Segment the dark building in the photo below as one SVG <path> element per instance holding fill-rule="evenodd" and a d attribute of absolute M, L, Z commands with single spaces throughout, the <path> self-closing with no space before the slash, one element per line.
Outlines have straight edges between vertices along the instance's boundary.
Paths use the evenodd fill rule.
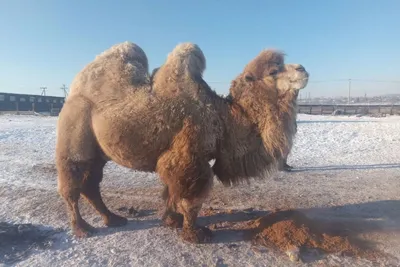
<path fill-rule="evenodd" d="M 63 97 L 48 96 L 36 95 L 20 94 L 12 93 L 0 93 L 0 111 L 29 111 L 42 112 L 59 113 L 64 103 L 65 98 Z"/>

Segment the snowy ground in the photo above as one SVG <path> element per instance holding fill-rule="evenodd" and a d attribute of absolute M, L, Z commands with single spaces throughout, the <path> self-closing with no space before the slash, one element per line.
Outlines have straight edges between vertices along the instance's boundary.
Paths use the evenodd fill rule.
<path fill-rule="evenodd" d="M 294 266 L 285 255 L 254 246 L 244 238 L 243 232 L 232 229 L 216 229 L 212 244 L 194 245 L 183 243 L 179 238 L 176 231 L 159 226 L 160 191 L 161 187 L 156 175 L 131 171 L 117 166 L 111 163 L 107 164 L 102 189 L 106 204 L 114 211 L 127 215 L 124 209 L 133 207 L 140 212 L 124 228 L 106 229 L 94 210 L 82 201 L 83 217 L 100 230 L 94 237 L 77 241 L 69 234 L 67 217 L 64 204 L 56 192 L 56 174 L 54 162 L 55 128 L 57 118 L 28 116 L 2 115 L 0 121 L 0 222 L 21 223 L 33 223 L 45 232 L 53 231 L 43 246 L 29 250 L 26 254 L 18 256 L 18 248 L 0 246 L 0 264 L 23 266 Z M 337 255 L 329 255 L 305 261 L 305 266 L 400 266 L 400 117 L 372 118 L 338 117 L 299 115 L 298 133 L 289 163 L 296 167 L 292 173 L 278 173 L 264 182 L 233 188 L 224 188 L 217 182 L 205 207 L 242 210 L 252 208 L 265 213 L 275 208 L 297 208 L 312 218 L 322 219 L 341 226 L 361 238 L 371 242 L 375 248 L 388 253 L 389 257 L 380 259 L 378 263 Z M 205 225 L 221 221 L 236 222 L 248 219 L 251 214 L 244 212 L 231 215 L 202 217 L 200 222 Z M 17 257 L 17 261 L 7 261 L 6 256 Z"/>

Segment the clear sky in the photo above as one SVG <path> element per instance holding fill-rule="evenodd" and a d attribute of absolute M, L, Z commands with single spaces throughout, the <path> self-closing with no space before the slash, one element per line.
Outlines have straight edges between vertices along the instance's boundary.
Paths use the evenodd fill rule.
<path fill-rule="evenodd" d="M 199 44 L 207 59 L 206 80 L 219 93 L 228 93 L 230 81 L 241 72 L 247 62 L 265 48 L 279 48 L 287 54 L 287 62 L 302 63 L 310 73 L 312 79 L 302 95 L 310 92 L 312 96 L 347 95 L 347 79 L 360 79 L 352 81 L 352 93 L 359 95 L 373 95 L 400 92 L 400 67 L 400 0 L 271 0 L 228 1 L 216 0 L 191 1 L 175 0 L 165 1 L 159 0 L 131 1 L 119 0 L 0 0 L 0 91 L 39 94 L 41 86 L 48 86 L 48 95 L 62 95 L 60 88 L 63 83 L 69 86 L 74 76 L 97 55 L 114 44 L 128 40 L 140 45 L 148 56 L 151 70 L 163 63 L 167 55 L 178 43 L 189 41 Z"/>

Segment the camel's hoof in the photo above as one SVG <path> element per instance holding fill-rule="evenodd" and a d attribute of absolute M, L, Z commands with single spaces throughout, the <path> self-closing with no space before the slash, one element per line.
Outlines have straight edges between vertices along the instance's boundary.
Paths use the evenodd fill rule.
<path fill-rule="evenodd" d="M 113 214 L 109 216 L 105 221 L 106 226 L 111 227 L 118 227 L 126 225 L 128 223 L 128 219 L 124 217 L 114 214 Z"/>
<path fill-rule="evenodd" d="M 73 230 L 73 235 L 77 237 L 78 238 L 86 238 L 92 235 L 94 233 L 81 228 L 76 228 L 74 229 Z"/>
<path fill-rule="evenodd" d="M 184 218 L 182 214 L 174 212 L 169 212 L 165 213 L 162 219 L 164 225 L 168 227 L 175 228 L 182 228 L 183 226 L 183 222 Z"/>
<path fill-rule="evenodd" d="M 286 163 L 283 167 L 283 171 L 287 171 L 288 172 L 292 171 L 293 167 L 287 164 Z"/>
<path fill-rule="evenodd" d="M 79 238 L 86 238 L 90 236 L 96 232 L 96 229 L 87 223 L 85 222 L 84 222 L 80 224 L 82 225 L 76 225 L 72 227 L 72 229 L 73 235 L 74 235 Z"/>
<path fill-rule="evenodd" d="M 199 227 L 195 229 L 184 229 L 181 233 L 181 238 L 187 242 L 197 244 L 210 242 L 212 238 L 212 231 L 205 227 Z"/>

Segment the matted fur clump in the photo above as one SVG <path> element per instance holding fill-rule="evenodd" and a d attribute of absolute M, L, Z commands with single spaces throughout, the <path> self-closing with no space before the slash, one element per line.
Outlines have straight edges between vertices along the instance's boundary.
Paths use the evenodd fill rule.
<path fill-rule="evenodd" d="M 58 191 L 67 204 L 73 233 L 79 237 L 86 237 L 95 230 L 80 215 L 78 201 L 81 196 L 88 200 L 102 217 L 108 227 L 124 226 L 128 220 L 108 210 L 102 199 L 100 189 L 105 163 L 111 161 L 131 169 L 149 172 L 157 172 L 165 186 L 163 196 L 165 207 L 163 218 L 164 224 L 173 227 L 183 227 L 181 236 L 185 241 L 198 243 L 208 241 L 212 233 L 207 228 L 197 226 L 196 219 L 204 201 L 212 188 L 214 175 L 226 185 L 254 178 L 263 178 L 282 157 L 282 153 L 286 148 L 293 132 L 288 126 L 293 119 L 292 108 L 294 92 L 305 86 L 308 74 L 304 69 L 290 68 L 284 64 L 282 54 L 268 50 L 252 61 L 233 82 L 229 99 L 218 96 L 202 78 L 207 63 L 204 54 L 195 43 L 178 44 L 168 56 L 164 64 L 149 75 L 147 56 L 141 48 L 133 43 L 126 42 L 112 47 L 97 57 L 77 74 L 71 87 L 71 92 L 59 116 L 57 128 L 56 161 L 58 177 Z M 214 159 L 216 164 L 210 168 L 209 161 Z"/>
<path fill-rule="evenodd" d="M 92 94 L 111 94 L 128 93 L 138 87 L 149 84 L 150 80 L 148 61 L 146 54 L 138 45 L 131 42 L 124 42 L 115 45 L 95 57 L 94 61 L 89 64 L 76 76 L 71 85 L 70 95 L 80 94 L 89 96 Z"/>
<path fill-rule="evenodd" d="M 183 93 L 199 99 L 201 91 L 197 90 L 197 84 L 204 82 L 201 78 L 206 67 L 206 59 L 201 49 L 196 44 L 190 43 L 182 43 L 178 45 L 169 53 L 165 63 L 154 71 L 152 75 L 153 91 L 158 95 L 168 97 L 182 96 Z"/>
<path fill-rule="evenodd" d="M 185 71 L 192 75 L 202 75 L 206 68 L 206 60 L 204 55 L 202 51 L 196 44 L 190 43 L 182 43 L 177 45 L 168 56 L 166 61 L 165 66 L 171 66 L 171 72 L 177 74 L 181 73 Z"/>

